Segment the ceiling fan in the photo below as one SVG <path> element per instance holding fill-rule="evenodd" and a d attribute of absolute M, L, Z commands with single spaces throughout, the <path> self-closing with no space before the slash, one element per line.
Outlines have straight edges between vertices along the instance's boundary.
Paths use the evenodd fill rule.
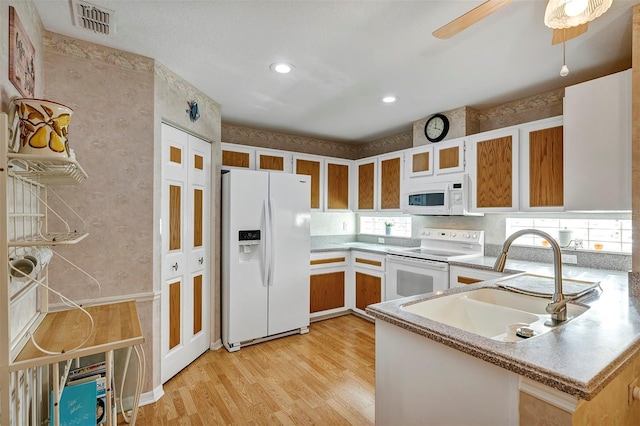
<path fill-rule="evenodd" d="M 488 0 L 475 8 L 457 18 L 433 32 L 434 37 L 442 39 L 447 39 L 455 35 L 511 3 L 514 0 Z M 554 45 L 574 38 L 586 32 L 588 28 L 588 22 L 580 25 L 564 29 L 553 29 L 552 44 Z"/>

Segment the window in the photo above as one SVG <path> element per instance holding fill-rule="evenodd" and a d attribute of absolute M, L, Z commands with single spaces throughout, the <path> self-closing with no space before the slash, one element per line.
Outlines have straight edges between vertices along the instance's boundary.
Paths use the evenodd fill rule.
<path fill-rule="evenodd" d="M 382 217 L 378 216 L 374 217 L 370 216 L 360 216 L 359 220 L 360 224 L 359 233 L 363 234 L 382 235 L 387 235 L 397 237 L 404 237 L 411 238 L 411 217 Z M 386 226 L 389 222 L 392 225 L 388 234 L 386 228 Z"/>
<path fill-rule="evenodd" d="M 549 234 L 558 240 L 560 228 L 572 231 L 572 239 L 569 247 L 581 249 L 613 252 L 632 253 L 631 219 L 579 219 L 575 218 L 567 219 L 545 218 L 506 218 L 506 237 L 519 230 L 531 228 L 540 230 Z M 532 246 L 549 246 L 541 237 L 531 235 L 524 235 L 516 240 L 513 244 Z"/>

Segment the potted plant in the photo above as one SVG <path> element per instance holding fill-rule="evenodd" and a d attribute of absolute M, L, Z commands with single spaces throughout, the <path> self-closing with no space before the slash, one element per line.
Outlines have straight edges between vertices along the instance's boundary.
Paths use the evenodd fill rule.
<path fill-rule="evenodd" d="M 391 222 L 385 222 L 385 233 L 386 235 L 390 235 L 391 233 L 391 228 L 393 225 L 393 223 Z"/>

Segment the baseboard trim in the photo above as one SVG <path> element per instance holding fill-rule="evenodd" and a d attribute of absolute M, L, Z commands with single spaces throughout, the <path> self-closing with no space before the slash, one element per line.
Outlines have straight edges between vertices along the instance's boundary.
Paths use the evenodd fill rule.
<path fill-rule="evenodd" d="M 571 413 L 575 413 L 578 402 L 578 398 L 529 379 L 523 377 L 520 381 L 519 390 L 567 412 Z"/>
<path fill-rule="evenodd" d="M 139 406 L 143 406 L 155 403 L 164 395 L 164 393 L 162 385 L 160 385 L 149 392 L 142 393 L 140 399 Z"/>
<path fill-rule="evenodd" d="M 310 319 L 310 323 L 318 322 L 321 321 L 347 315 L 354 314 L 355 312 L 349 309 L 350 310 L 343 310 L 325 314 L 316 316 L 311 318 Z"/>

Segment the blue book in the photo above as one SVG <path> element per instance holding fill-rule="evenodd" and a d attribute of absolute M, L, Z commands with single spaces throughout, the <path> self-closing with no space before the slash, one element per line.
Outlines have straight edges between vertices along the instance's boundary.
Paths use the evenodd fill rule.
<path fill-rule="evenodd" d="M 89 381 L 89 382 L 65 386 L 60 403 L 60 426 L 92 425 L 96 425 L 96 410 L 97 388 L 96 381 Z M 50 395 L 51 400 L 50 409 L 50 425 L 54 425 L 53 418 L 54 414 L 53 405 L 53 391 Z"/>

